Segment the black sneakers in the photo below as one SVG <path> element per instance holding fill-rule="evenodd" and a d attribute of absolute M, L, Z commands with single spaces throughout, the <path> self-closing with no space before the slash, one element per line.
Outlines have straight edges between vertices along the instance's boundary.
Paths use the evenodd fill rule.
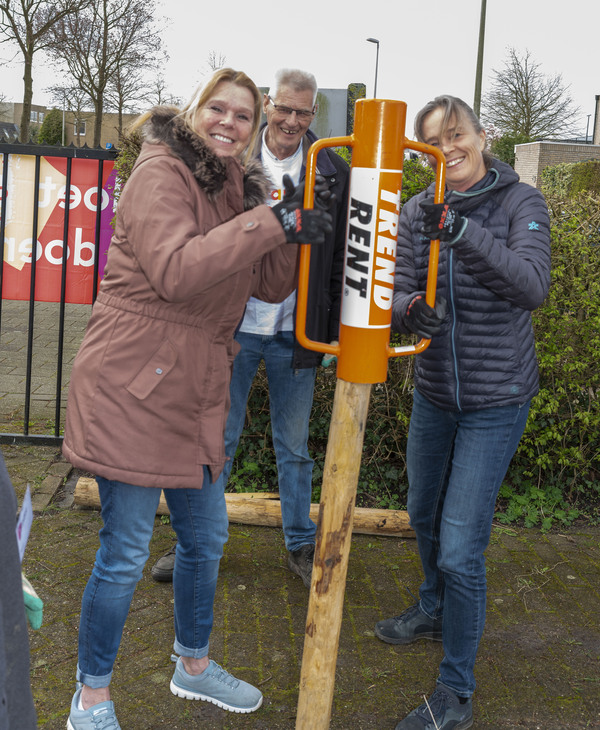
<path fill-rule="evenodd" d="M 314 544 L 305 544 L 295 551 L 288 551 L 288 565 L 290 570 L 301 577 L 306 587 L 310 587 L 314 554 Z M 159 558 L 151 570 L 151 575 L 154 580 L 160 582 L 171 582 L 173 578 L 176 544 L 160 558 Z"/>
<path fill-rule="evenodd" d="M 396 726 L 395 730 L 465 730 L 473 725 L 472 699 L 460 698 L 449 688 L 439 681 L 435 690 L 429 699 L 412 712 Z"/>
<path fill-rule="evenodd" d="M 416 603 L 398 616 L 380 621 L 375 625 L 375 635 L 384 642 L 392 644 L 408 644 L 420 639 L 427 639 L 437 641 L 442 641 L 442 619 L 432 619 L 425 615 Z"/>
<path fill-rule="evenodd" d="M 160 582 L 172 582 L 174 568 L 175 558 L 176 542 L 171 549 L 160 558 L 157 561 L 151 570 L 151 575 L 154 580 Z"/>
<path fill-rule="evenodd" d="M 290 570 L 301 577 L 306 587 L 310 588 L 314 555 L 315 547 L 313 544 L 306 544 L 301 546 L 298 550 L 292 551 L 288 551 L 288 566 Z"/>

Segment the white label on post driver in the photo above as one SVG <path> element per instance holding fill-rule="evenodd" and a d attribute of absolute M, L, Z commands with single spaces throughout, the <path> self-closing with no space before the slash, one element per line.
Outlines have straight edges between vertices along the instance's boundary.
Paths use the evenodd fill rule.
<path fill-rule="evenodd" d="M 383 170 L 372 168 L 352 168 L 351 175 L 342 304 L 341 320 L 344 325 L 360 328 L 381 328 L 390 326 L 395 266 L 395 260 L 402 172 L 398 170 Z"/>

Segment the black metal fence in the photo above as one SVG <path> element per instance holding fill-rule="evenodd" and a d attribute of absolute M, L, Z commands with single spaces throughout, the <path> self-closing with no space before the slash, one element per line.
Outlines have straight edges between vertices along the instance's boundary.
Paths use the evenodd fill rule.
<path fill-rule="evenodd" d="M 63 389 L 65 338 L 68 333 L 68 310 L 74 307 L 66 304 L 68 240 L 70 231 L 71 181 L 73 162 L 76 158 L 97 161 L 97 202 L 101 196 L 105 163 L 114 161 L 116 154 L 115 150 L 8 143 L 0 142 L 0 154 L 2 158 L 2 193 L 0 203 L 0 241 L 4 253 L 6 241 L 7 201 L 9 197 L 9 155 L 33 156 L 35 160 L 31 222 L 31 242 L 37 241 L 39 218 L 41 158 L 66 158 L 66 172 L 62 229 L 62 259 L 60 271 L 60 296 L 55 304 L 42 306 L 35 299 L 37 268 L 37 255 L 31 255 L 28 301 L 17 302 L 4 299 L 5 266 L 4 255 L 0 258 L 0 408 L 2 412 L 0 420 L 0 443 L 32 443 L 44 445 L 57 445 L 61 443 L 61 410 Z M 35 428 L 31 429 L 32 407 L 32 389 L 34 382 L 39 389 L 41 379 L 46 379 L 44 384 L 46 401 L 53 400 L 53 414 L 50 418 L 36 419 Z M 96 203 L 92 289 L 92 301 L 96 299 L 99 263 L 101 220 L 101 205 Z M 47 347 L 49 337 L 55 340 L 53 351 L 56 366 L 40 374 L 35 368 L 34 353 L 42 347 Z M 24 371 L 14 376 L 17 349 L 24 350 Z M 24 338 L 20 345 L 15 344 L 15 331 Z M 84 320 L 89 314 L 90 306 L 83 312 Z M 22 402 L 15 407 L 15 399 Z M 32 251 L 38 250 L 32 243 Z M 54 383 L 48 384 L 50 377 Z"/>

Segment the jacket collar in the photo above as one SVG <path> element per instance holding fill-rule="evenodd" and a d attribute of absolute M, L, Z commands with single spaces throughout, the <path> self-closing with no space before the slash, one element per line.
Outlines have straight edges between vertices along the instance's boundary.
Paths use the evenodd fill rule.
<path fill-rule="evenodd" d="M 317 173 L 327 176 L 336 174 L 338 172 L 327 154 L 326 150 L 322 149 L 317 156 Z M 301 176 L 304 180 L 306 168 L 306 161 L 308 150 L 313 143 L 319 139 L 309 128 L 301 140 L 303 158 Z M 266 122 L 261 125 L 255 149 L 255 157 L 260 160 L 261 156 L 263 133 L 266 126 Z"/>
<path fill-rule="evenodd" d="M 173 155 L 183 161 L 190 170 L 201 188 L 206 192 L 210 200 L 214 201 L 223 190 L 227 182 L 236 179 L 239 175 L 243 175 L 244 196 L 244 209 L 248 210 L 264 203 L 269 192 L 269 182 L 260 164 L 252 160 L 244 167 L 233 157 L 222 158 L 215 155 L 201 138 L 186 126 L 176 107 L 160 106 L 152 109 L 149 117 L 144 126 L 144 140 L 151 144 L 165 144 Z"/>

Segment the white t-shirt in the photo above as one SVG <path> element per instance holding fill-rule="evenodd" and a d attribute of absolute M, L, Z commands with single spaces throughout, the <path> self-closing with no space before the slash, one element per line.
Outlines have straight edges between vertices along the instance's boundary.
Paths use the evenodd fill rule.
<path fill-rule="evenodd" d="M 248 302 L 240 330 L 247 333 L 266 335 L 273 335 L 281 331 L 290 331 L 294 329 L 294 311 L 296 300 L 296 293 L 294 290 L 283 302 L 274 304 L 251 297 Z M 284 193 L 283 182 L 283 175 L 288 173 L 295 185 L 299 183 L 303 160 L 301 143 L 294 154 L 284 160 L 280 160 L 274 156 L 268 148 L 265 141 L 266 127 L 263 133 L 261 154 L 263 166 L 272 184 L 272 188 L 266 203 L 271 206 L 281 201 Z"/>

